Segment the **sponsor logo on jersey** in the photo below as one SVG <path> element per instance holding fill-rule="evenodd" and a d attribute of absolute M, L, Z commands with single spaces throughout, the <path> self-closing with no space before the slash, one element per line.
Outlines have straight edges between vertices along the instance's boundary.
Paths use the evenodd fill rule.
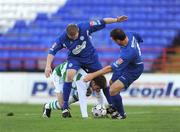
<path fill-rule="evenodd" d="M 75 49 L 72 50 L 72 53 L 75 55 L 79 54 L 85 47 L 86 49 L 86 41 L 83 41 L 82 45 L 77 45 Z"/>

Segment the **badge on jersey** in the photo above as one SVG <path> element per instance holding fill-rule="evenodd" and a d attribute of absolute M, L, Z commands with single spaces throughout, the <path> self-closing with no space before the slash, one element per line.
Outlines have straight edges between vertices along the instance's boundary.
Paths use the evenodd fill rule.
<path fill-rule="evenodd" d="M 94 21 L 90 21 L 90 26 L 94 26 L 101 25 L 101 22 L 98 20 L 92 20 Z"/>
<path fill-rule="evenodd" d="M 113 64 L 117 69 L 119 66 L 120 65 L 123 63 L 123 60 L 124 59 L 120 58 L 113 63 Z"/>
<path fill-rule="evenodd" d="M 116 62 L 117 65 L 121 65 L 123 63 L 123 59 L 121 58 L 119 58 Z"/>
<path fill-rule="evenodd" d="M 74 65 L 72 63 L 69 63 L 68 67 L 70 68 Z"/>

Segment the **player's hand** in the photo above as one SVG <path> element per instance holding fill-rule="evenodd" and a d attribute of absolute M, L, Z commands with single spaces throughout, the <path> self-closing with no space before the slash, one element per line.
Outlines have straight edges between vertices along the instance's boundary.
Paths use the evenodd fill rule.
<path fill-rule="evenodd" d="M 93 78 L 94 80 L 94 77 L 92 73 L 90 73 L 86 75 L 83 80 L 85 81 L 83 82 L 87 82 L 92 80 Z"/>
<path fill-rule="evenodd" d="M 110 87 L 111 86 L 113 82 L 112 81 L 111 79 L 109 82 Z"/>
<path fill-rule="evenodd" d="M 126 16 L 120 16 L 118 17 L 117 18 L 117 22 L 122 22 L 127 20 L 129 18 Z"/>
<path fill-rule="evenodd" d="M 52 68 L 50 67 L 46 67 L 45 70 L 45 75 L 47 78 L 51 76 L 50 75 L 52 74 Z"/>

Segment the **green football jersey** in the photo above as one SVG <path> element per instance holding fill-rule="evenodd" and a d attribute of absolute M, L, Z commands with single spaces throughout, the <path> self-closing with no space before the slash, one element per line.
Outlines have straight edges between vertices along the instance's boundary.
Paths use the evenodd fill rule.
<path fill-rule="evenodd" d="M 65 80 L 67 75 L 67 69 L 66 71 L 67 65 L 69 63 L 65 62 L 61 64 L 60 64 L 57 66 L 56 66 L 54 70 L 55 70 L 57 75 L 62 78 L 62 80 L 66 81 Z M 83 79 L 81 78 L 87 74 L 83 69 L 80 69 L 75 76 L 73 80 L 73 81 L 77 81 L 81 79 Z"/>

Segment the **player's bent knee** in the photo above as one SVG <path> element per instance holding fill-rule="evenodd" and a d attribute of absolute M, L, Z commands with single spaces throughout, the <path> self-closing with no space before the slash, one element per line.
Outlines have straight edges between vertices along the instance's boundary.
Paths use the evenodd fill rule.
<path fill-rule="evenodd" d="M 72 82 L 74 77 L 75 76 L 71 74 L 69 75 L 68 73 L 67 78 L 67 82 Z"/>
<path fill-rule="evenodd" d="M 120 92 L 124 87 L 124 85 L 120 80 L 116 80 L 110 87 L 110 91 L 108 92 L 110 92 L 110 96 L 114 96 Z"/>
<path fill-rule="evenodd" d="M 76 70 L 72 69 L 67 71 L 67 76 L 66 81 L 68 82 L 72 82 L 74 77 L 76 73 Z"/>
<path fill-rule="evenodd" d="M 118 93 L 110 87 L 109 93 L 110 91 L 110 96 L 114 96 Z"/>

